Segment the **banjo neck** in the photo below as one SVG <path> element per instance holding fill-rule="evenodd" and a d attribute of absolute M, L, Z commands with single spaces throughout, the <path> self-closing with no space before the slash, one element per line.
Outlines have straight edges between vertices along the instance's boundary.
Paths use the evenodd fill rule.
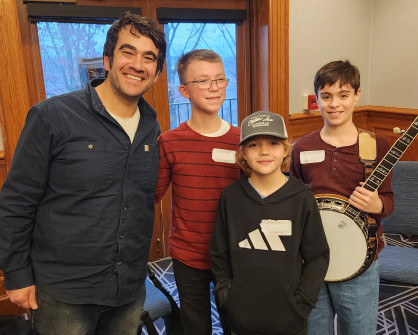
<path fill-rule="evenodd" d="M 373 192 L 379 188 L 379 187 L 391 171 L 396 163 L 397 163 L 403 154 L 413 141 L 418 133 L 418 115 L 413 122 L 400 138 L 397 139 L 390 149 L 383 158 L 370 175 L 365 182 L 362 187 Z M 344 213 L 352 219 L 355 220 L 358 216 L 362 212 L 353 206 L 349 205 L 345 210 Z"/>

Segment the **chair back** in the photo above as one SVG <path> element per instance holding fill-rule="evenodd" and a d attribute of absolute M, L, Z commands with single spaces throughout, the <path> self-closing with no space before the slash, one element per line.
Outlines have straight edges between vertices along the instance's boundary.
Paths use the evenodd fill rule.
<path fill-rule="evenodd" d="M 394 166 L 393 171 L 392 186 L 394 193 L 394 210 L 391 215 L 382 220 L 383 233 L 395 233 L 409 235 L 418 235 L 418 161 L 400 161 Z"/>

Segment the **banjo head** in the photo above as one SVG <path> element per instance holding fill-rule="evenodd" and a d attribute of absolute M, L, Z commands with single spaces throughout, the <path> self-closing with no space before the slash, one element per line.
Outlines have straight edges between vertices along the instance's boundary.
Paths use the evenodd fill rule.
<path fill-rule="evenodd" d="M 343 213 L 348 209 L 349 203 L 342 197 L 317 197 L 317 201 L 324 229 L 330 250 L 330 260 L 328 270 L 324 281 L 332 282 L 336 282 L 348 280 L 354 278 L 365 271 L 367 262 L 369 259 L 370 253 L 367 241 L 367 215 L 362 212 L 357 216 L 352 218 Z"/>
<path fill-rule="evenodd" d="M 342 214 L 337 212 L 323 210 L 320 212 L 325 232 L 330 250 L 330 261 L 327 273 L 325 277 L 325 281 L 342 281 L 352 278 L 362 267 L 367 257 L 368 248 L 365 236 L 362 230 L 353 220 Z"/>

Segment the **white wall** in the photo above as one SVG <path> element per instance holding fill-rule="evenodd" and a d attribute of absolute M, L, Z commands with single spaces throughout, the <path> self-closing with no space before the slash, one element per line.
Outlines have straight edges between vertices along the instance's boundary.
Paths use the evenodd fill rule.
<path fill-rule="evenodd" d="M 418 0 L 326 0 L 316 1 L 308 0 L 289 0 L 289 114 L 303 112 L 302 95 L 313 94 L 313 81 L 316 71 L 323 65 L 330 61 L 348 59 L 360 69 L 362 93 L 358 105 L 375 105 L 414 108 L 418 108 L 418 18 Z"/>
<path fill-rule="evenodd" d="M 371 48 L 370 67 L 370 91 L 368 104 L 376 105 L 418 109 L 418 0 L 373 0 L 372 12 Z"/>

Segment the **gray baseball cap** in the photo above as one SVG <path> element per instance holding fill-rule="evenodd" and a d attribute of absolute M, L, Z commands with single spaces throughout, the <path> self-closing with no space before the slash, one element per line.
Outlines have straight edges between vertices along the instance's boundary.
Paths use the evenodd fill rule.
<path fill-rule="evenodd" d="M 284 120 L 280 115 L 267 111 L 259 111 L 249 115 L 242 121 L 241 126 L 241 130 L 240 143 L 237 145 L 240 145 L 249 138 L 260 135 L 269 135 L 284 139 L 288 138 Z"/>

